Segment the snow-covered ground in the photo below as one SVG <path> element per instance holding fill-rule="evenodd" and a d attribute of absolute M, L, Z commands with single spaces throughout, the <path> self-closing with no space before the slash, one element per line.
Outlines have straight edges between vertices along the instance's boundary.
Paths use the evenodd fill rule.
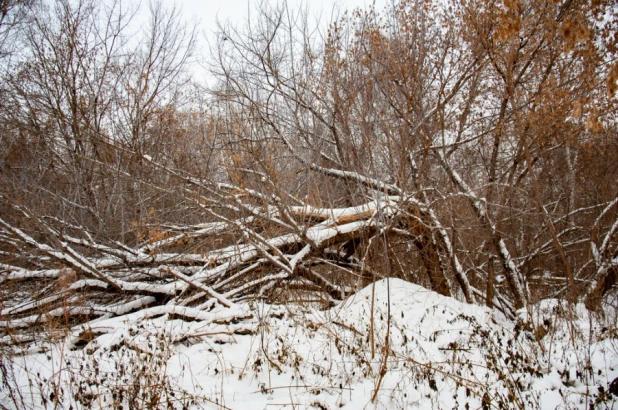
<path fill-rule="evenodd" d="M 485 307 L 466 304 L 396 278 L 375 283 L 327 311 L 307 306 L 278 306 L 255 303 L 236 309 L 218 307 L 201 315 L 197 321 L 187 322 L 164 311 L 91 322 L 87 328 L 76 329 L 63 343 L 39 343 L 20 356 L 2 356 L 3 385 L 0 391 L 0 408 L 79 408 L 140 408 L 323 409 L 390 409 L 405 408 L 438 409 L 469 408 L 618 409 L 618 397 L 607 394 L 609 383 L 618 376 L 618 343 L 616 312 L 609 310 L 603 319 L 589 313 L 583 306 L 570 307 L 553 299 L 531 307 L 516 323 Z"/>

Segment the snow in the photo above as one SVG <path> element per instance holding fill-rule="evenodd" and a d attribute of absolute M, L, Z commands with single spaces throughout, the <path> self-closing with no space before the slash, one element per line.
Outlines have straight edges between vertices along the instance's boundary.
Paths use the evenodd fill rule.
<path fill-rule="evenodd" d="M 34 278 L 56 278 L 61 274 L 62 270 L 60 269 L 31 270 L 29 270 L 0 263 L 0 268 L 7 273 L 1 274 L 4 276 L 0 276 L 0 284 L 5 281 L 20 280 Z"/>
<path fill-rule="evenodd" d="M 199 406 L 188 404 L 186 408 L 276 409 L 281 408 L 374 409 L 421 408 L 518 408 L 591 408 L 601 389 L 618 376 L 618 337 L 605 327 L 609 324 L 616 328 L 616 311 L 602 319 L 589 313 L 583 305 L 569 306 L 557 300 L 546 300 L 518 312 L 519 320 L 511 321 L 498 312 L 482 306 L 466 304 L 400 279 L 387 279 L 368 286 L 332 308 L 321 310 L 318 305 L 271 305 L 256 301 L 227 308 L 215 304 L 211 311 L 170 305 L 148 308 L 117 318 L 102 318 L 75 328 L 64 342 L 36 341 L 23 354 L 12 357 L 12 373 L 22 390 L 24 402 L 40 409 L 43 397 L 50 406 L 52 392 L 61 399 L 59 408 L 108 408 L 121 387 L 133 381 L 146 396 L 156 386 L 166 385 L 175 392 L 176 408 L 182 408 L 181 399 L 194 395 L 203 398 Z M 15 408 L 6 389 L 0 389 L 0 407 Z M 618 408 L 618 397 L 608 397 L 600 408 Z M 156 374 L 157 384 L 140 372 L 144 369 Z M 156 408 L 169 408 L 165 403 Z"/>
<path fill-rule="evenodd" d="M 342 217 L 373 213 L 378 209 L 389 208 L 396 206 L 396 202 L 402 198 L 398 196 L 390 196 L 385 198 L 385 202 L 373 201 L 363 204 L 355 206 L 343 208 L 320 208 L 309 205 L 299 206 L 293 206 L 289 209 L 294 213 L 309 216 L 325 216 L 331 219 L 331 221 L 335 221 Z"/>

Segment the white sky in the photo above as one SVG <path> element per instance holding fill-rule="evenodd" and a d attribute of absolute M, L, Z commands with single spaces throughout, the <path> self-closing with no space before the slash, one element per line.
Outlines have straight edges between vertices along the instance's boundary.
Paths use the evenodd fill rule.
<path fill-rule="evenodd" d="M 201 23 L 200 28 L 207 33 L 211 33 L 216 30 L 216 22 L 217 18 L 222 22 L 228 21 L 234 24 L 244 24 L 247 16 L 248 7 L 254 8 L 260 1 L 258 0 L 165 0 L 173 2 L 182 8 L 185 17 L 198 19 Z M 341 11 L 346 10 L 351 10 L 358 7 L 364 8 L 369 5 L 374 1 L 372 0 L 288 0 L 288 3 L 291 8 L 303 7 L 307 5 L 311 14 L 317 16 L 321 14 L 323 20 L 329 20 L 332 15 L 332 11 L 338 7 Z M 376 8 L 380 10 L 391 0 L 375 0 Z"/>
<path fill-rule="evenodd" d="M 203 51 L 194 56 L 199 60 L 208 59 L 207 52 L 206 41 L 214 43 L 214 34 L 217 30 L 217 21 L 224 23 L 228 22 L 233 25 L 243 27 L 246 23 L 249 9 L 253 9 L 260 4 L 261 0 L 164 0 L 164 5 L 175 5 L 181 8 L 184 18 L 188 21 L 195 20 L 199 23 L 198 48 Z M 352 10 L 359 7 L 364 9 L 375 3 L 376 10 L 382 11 L 386 5 L 394 0 L 287 0 L 290 9 L 307 8 L 310 14 L 324 26 L 346 10 Z M 209 80 L 209 76 L 198 63 L 192 69 L 195 79 Z M 274 5 L 284 0 L 268 0 Z"/>

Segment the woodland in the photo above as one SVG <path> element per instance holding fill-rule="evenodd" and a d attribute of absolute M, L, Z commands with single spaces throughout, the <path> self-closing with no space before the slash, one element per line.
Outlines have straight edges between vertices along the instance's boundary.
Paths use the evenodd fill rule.
<path fill-rule="evenodd" d="M 83 351 L 114 329 L 96 323 L 138 323 L 138 318 L 158 318 L 190 324 L 207 321 L 231 325 L 257 319 L 257 329 L 231 332 L 261 334 L 256 306 L 323 311 L 336 307 L 363 289 L 375 289 L 370 298 L 367 354 L 378 363 L 367 372 L 375 381 L 370 400 L 375 404 L 390 358 L 391 301 L 379 327 L 374 291 L 386 282 L 388 294 L 411 283 L 461 304 L 497 314 L 507 323 L 518 323 L 540 347 L 555 318 L 535 323 L 531 312 L 551 299 L 567 322 L 581 311 L 603 324 L 603 340 L 612 340 L 618 366 L 618 311 L 618 7 L 613 0 L 399 0 L 383 10 L 370 7 L 344 12 L 327 25 L 316 25 L 308 13 L 282 3 L 259 3 L 245 25 L 220 24 L 215 40 L 204 43 L 200 31 L 167 2 L 134 3 L 122 0 L 0 0 L 0 358 L 9 403 L 0 401 L 0 408 L 29 408 L 27 399 L 16 396 L 11 364 L 43 340 L 50 344 L 68 341 L 72 349 Z M 56 389 L 35 407 L 66 408 Z M 500 407 L 496 399 L 479 386 L 478 407 Z M 172 346 L 204 336 L 175 333 Z M 505 401 L 524 408 L 536 406 L 505 393 Z M 263 351 L 265 367 L 283 367 Z M 586 347 L 601 333 L 590 327 Z M 156 401 L 138 408 L 170 408 Z M 599 407 L 608 386 L 595 392 Z M 93 403 L 73 397 L 74 402 L 89 408 Z M 227 408 L 210 397 L 206 404 Z"/>

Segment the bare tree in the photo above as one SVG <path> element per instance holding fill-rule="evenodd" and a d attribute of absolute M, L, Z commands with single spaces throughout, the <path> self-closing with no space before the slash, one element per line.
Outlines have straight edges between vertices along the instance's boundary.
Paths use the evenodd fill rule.
<path fill-rule="evenodd" d="M 181 25 L 178 12 L 154 5 L 140 43 L 129 39 L 131 15 L 120 3 L 66 2 L 35 6 L 30 27 L 20 30 L 25 47 L 18 63 L 6 75 L 9 96 L 0 113 L 2 166 L 0 239 L 5 282 L 20 283 L 37 277 L 72 278 L 64 292 L 85 291 L 93 298 L 70 306 L 76 320 L 143 309 L 194 318 L 218 304 L 233 309 L 239 300 L 262 298 L 281 302 L 319 296 L 326 306 L 379 278 L 398 276 L 471 303 L 482 301 L 510 315 L 543 297 L 585 298 L 591 307 L 614 287 L 616 276 L 616 192 L 614 100 L 606 91 L 616 50 L 599 46 L 608 35 L 593 24 L 599 6 L 584 1 L 550 2 L 531 0 L 502 5 L 401 1 L 381 15 L 376 10 L 357 11 L 331 24 L 323 38 L 317 37 L 306 16 L 283 5 L 262 4 L 245 28 L 223 27 L 213 50 L 212 70 L 219 83 L 207 92 L 191 83 L 185 69 L 195 46 L 195 32 Z M 61 297 L 57 294 L 8 310 L 4 327 L 27 327 L 35 324 L 34 309 L 53 311 Z"/>
<path fill-rule="evenodd" d="M 2 0 L 0 3 L 0 59 L 3 59 L 10 55 L 14 50 L 16 32 L 19 31 L 25 20 L 28 13 L 28 9 L 33 6 L 34 0 Z"/>

